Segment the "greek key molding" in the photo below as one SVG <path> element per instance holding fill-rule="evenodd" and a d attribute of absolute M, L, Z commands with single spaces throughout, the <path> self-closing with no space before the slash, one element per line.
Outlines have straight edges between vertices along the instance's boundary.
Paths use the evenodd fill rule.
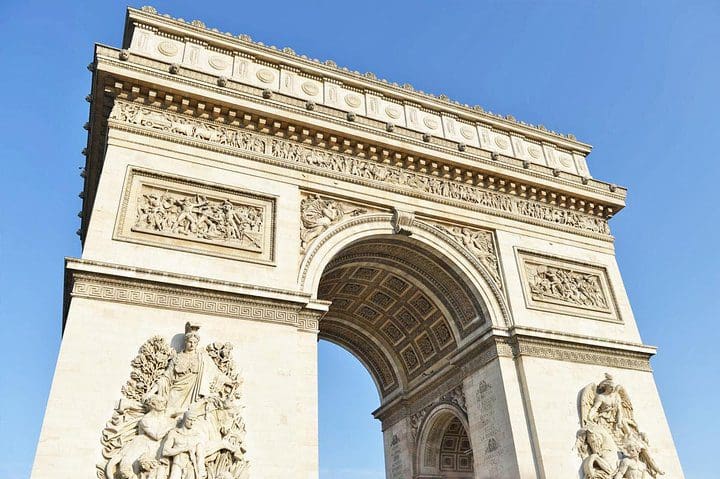
<path fill-rule="evenodd" d="M 128 167 L 122 199 L 116 222 L 113 239 L 190 252 L 268 264 L 274 264 L 274 247 L 276 198 L 223 185 L 219 185 L 134 167 Z"/>
<path fill-rule="evenodd" d="M 73 273 L 71 296 L 76 297 L 106 301 L 208 315 L 220 316 L 248 320 L 278 323 L 293 326 L 301 330 L 317 332 L 320 317 L 324 313 L 305 310 L 300 305 L 258 300 L 227 293 L 212 292 L 191 288 L 164 285 L 151 282 L 132 279 L 119 279 L 100 274 L 86 273 Z"/>
<path fill-rule="evenodd" d="M 547 339 L 522 337 L 511 340 L 514 357 L 527 356 L 564 361 L 643 371 L 652 371 L 649 361 L 650 354 L 624 350 Z"/>
<path fill-rule="evenodd" d="M 614 322 L 622 322 L 614 293 L 605 267 L 523 250 L 516 250 L 517 259 L 526 306 L 531 309 Z"/>
<path fill-rule="evenodd" d="M 299 169 L 415 197 L 431 198 L 435 201 L 480 211 L 485 213 L 608 240 L 610 232 L 605 219 L 531 200 L 517 197 L 459 181 L 413 171 L 403 168 L 332 152 L 286 140 L 201 120 L 117 99 L 108 119 L 118 128 L 156 133 L 203 147 L 214 146 L 223 151 L 241 151 L 252 154 L 253 158 Z"/>

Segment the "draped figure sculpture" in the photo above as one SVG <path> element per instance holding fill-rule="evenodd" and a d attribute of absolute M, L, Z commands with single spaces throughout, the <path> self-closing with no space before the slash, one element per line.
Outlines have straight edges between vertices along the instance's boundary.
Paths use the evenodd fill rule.
<path fill-rule="evenodd" d="M 611 374 L 605 374 L 605 379 L 598 384 L 591 383 L 581 390 L 579 408 L 581 427 L 577 434 L 576 448 L 583 460 L 581 468 L 585 479 L 642 479 L 646 474 L 654 478 L 664 473 L 651 456 L 647 436 L 640 431 L 634 417 L 632 404 L 625 388 L 615 383 Z"/>
<path fill-rule="evenodd" d="M 231 343 L 212 343 L 204 349 L 199 348 L 199 326 L 186 323 L 183 349 L 177 352 L 160 336 L 152 337 L 141 347 L 137 357 L 133 361 L 130 379 L 122 389 L 123 395 L 102 434 L 103 455 L 106 461 L 97 466 L 97 476 L 101 479 L 243 479 L 247 477 L 248 464 L 244 442 L 245 428 L 239 403 L 241 380 L 235 370 Z"/>

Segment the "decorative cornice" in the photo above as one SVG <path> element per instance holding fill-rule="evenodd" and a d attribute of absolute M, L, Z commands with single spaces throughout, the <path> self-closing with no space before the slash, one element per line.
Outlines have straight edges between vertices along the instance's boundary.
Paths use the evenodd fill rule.
<path fill-rule="evenodd" d="M 323 312 L 304 309 L 302 305 L 274 300 L 264 300 L 235 294 L 164 284 L 133 278 L 115 277 L 103 274 L 84 272 L 71 272 L 71 282 L 70 297 L 75 297 L 181 311 L 191 313 L 219 316 L 248 320 L 278 323 L 293 326 L 299 329 L 314 332 L 318 332 L 318 322 Z"/>
<path fill-rule="evenodd" d="M 224 80 L 219 86 L 216 75 L 197 70 L 180 68 L 172 73 L 167 72 L 167 65 L 150 57 L 136 56 L 130 61 L 118 60 L 118 50 L 98 45 L 93 69 L 97 72 L 110 71 L 116 76 L 105 89 L 119 95 L 124 95 L 123 89 L 127 90 L 127 97 L 140 99 L 149 93 L 152 101 L 167 105 L 178 99 L 178 88 L 200 88 L 212 94 L 255 103 L 260 106 L 283 111 L 275 120 L 268 119 L 268 126 L 277 121 L 286 122 L 285 112 L 292 112 L 310 120 L 318 120 L 344 128 L 350 126 L 361 135 L 370 134 L 376 137 L 383 137 L 392 142 L 376 148 L 381 149 L 393 148 L 399 140 L 406 145 L 451 156 L 455 159 L 495 168 L 500 167 L 508 172 L 541 180 L 580 191 L 580 195 L 588 194 L 588 201 L 606 204 L 615 213 L 624 206 L 626 189 L 554 167 L 516 157 L 510 152 L 502 150 L 498 151 L 457 142 L 456 140 L 430 136 L 426 138 L 419 132 L 368 117 L 358 116 L 349 121 L 346 113 L 337 109 L 291 97 L 282 93 L 270 93 L 259 86 Z M 195 103 L 202 103 L 199 115 L 212 113 L 212 117 L 222 121 L 229 105 L 214 104 L 207 98 L 195 99 L 185 92 L 182 96 L 182 111 L 195 109 Z M 149 75 L 158 80 L 148 90 L 148 85 L 139 83 L 135 80 L 129 85 L 127 77 L 133 77 Z M 542 152 L 545 142 L 535 143 L 529 142 L 528 147 L 529 156 L 536 149 Z M 337 142 L 345 149 L 348 141 L 355 141 L 349 137 Z M 448 173 L 455 174 L 456 163 L 449 166 Z M 307 130 L 307 126 L 296 128 L 298 133 Z M 303 142 L 314 141 L 312 135 Z M 161 87 L 161 81 L 172 84 Z M 394 163 L 396 151 L 390 157 Z M 438 159 L 432 159 L 432 163 L 438 163 Z M 419 161 L 418 169 L 423 167 Z"/>
<path fill-rule="evenodd" d="M 578 208 L 562 208 L 539 200 L 556 202 L 557 194 L 544 194 L 530 193 L 513 182 L 512 188 L 490 189 L 483 184 L 473 184 L 457 179 L 415 171 L 411 168 L 396 166 L 380 161 L 352 156 L 250 131 L 138 104 L 117 100 L 108 123 L 117 128 L 171 139 L 175 142 L 187 143 L 220 151 L 243 152 L 265 162 L 277 164 L 416 197 L 428 197 L 434 200 L 499 216 L 606 240 L 611 239 L 606 219 L 579 211 Z M 603 215 L 604 208 L 595 213 Z M 537 199 L 527 199 L 530 194 Z"/>
<path fill-rule="evenodd" d="M 271 65 L 281 62 L 300 72 L 307 72 L 339 82 L 349 82 L 347 86 L 362 91 L 368 89 L 388 94 L 395 101 L 414 101 L 423 106 L 436 112 L 467 117 L 516 132 L 568 145 L 586 153 L 590 151 L 590 145 L 577 141 L 574 135 L 558 133 L 548 129 L 541 125 L 533 125 L 517 120 L 511 115 L 501 115 L 486 111 L 478 105 L 472 106 L 452 100 L 443 94 L 437 95 L 416 90 L 408 83 L 401 85 L 379 78 L 372 72 L 361 73 L 344 67 L 340 67 L 332 60 L 322 61 L 298 54 L 291 48 L 287 47 L 280 49 L 272 45 L 267 46 L 261 42 L 254 41 L 246 34 L 235 35 L 212 28 L 208 28 L 202 21 L 196 20 L 188 22 L 181 18 L 174 18 L 167 14 L 161 15 L 154 7 L 146 6 L 139 9 L 129 8 L 125 44 L 128 45 L 132 27 L 151 29 L 168 38 L 178 38 L 189 37 L 192 41 L 194 35 L 203 37 L 202 43 L 208 50 L 229 55 L 254 55 L 262 59 L 269 59 Z"/>
<path fill-rule="evenodd" d="M 528 356 L 563 361 L 597 365 L 610 367 L 643 371 L 652 371 L 649 361 L 651 355 L 647 353 L 574 343 L 565 342 L 540 338 L 524 337 L 515 337 L 510 341 L 514 357 Z"/>

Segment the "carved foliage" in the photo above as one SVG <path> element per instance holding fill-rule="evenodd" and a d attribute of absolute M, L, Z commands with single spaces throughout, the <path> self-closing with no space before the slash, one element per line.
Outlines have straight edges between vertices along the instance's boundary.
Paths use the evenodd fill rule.
<path fill-rule="evenodd" d="M 576 448 L 582 459 L 582 470 L 584 479 L 631 479 L 645 477 L 645 472 L 653 477 L 664 474 L 650 454 L 647 435 L 640 431 L 633 413 L 633 406 L 627 392 L 624 387 L 615 383 L 611 375 L 605 373 L 605 379 L 598 384 L 590 383 L 580 393 L 579 412 L 581 428 L 577 434 Z"/>
<path fill-rule="evenodd" d="M 259 153 L 301 167 L 349 176 L 358 181 L 369 182 L 376 186 L 395 190 L 400 189 L 412 195 L 429 195 L 470 205 L 508 217 L 515 217 L 551 226 L 558 226 L 603 235 L 610 233 L 606 220 L 586 214 L 536 201 L 524 199 L 453 180 L 408 170 L 398 167 L 327 151 L 277 138 L 268 137 L 249 132 L 117 100 L 110 116 L 111 120 L 142 127 L 176 136 L 215 144 L 219 146 L 237 149 L 252 153 Z"/>
<path fill-rule="evenodd" d="M 158 378 L 165 370 L 170 360 L 174 358 L 176 351 L 172 349 L 163 337 L 159 336 L 154 336 L 144 343 L 137 355 L 131 363 L 132 369 L 129 380 L 122 388 L 123 395 L 129 399 L 138 401 L 142 401 L 151 386 L 155 383 Z"/>

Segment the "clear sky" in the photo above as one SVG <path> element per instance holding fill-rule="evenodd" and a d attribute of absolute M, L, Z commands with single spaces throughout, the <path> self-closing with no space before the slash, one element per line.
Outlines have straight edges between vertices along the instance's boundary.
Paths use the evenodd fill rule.
<path fill-rule="evenodd" d="M 552 1 L 412 1 L 236 2 L 157 1 L 157 10 L 231 32 L 250 34 L 254 39 L 359 70 L 471 104 L 577 136 L 596 147 L 589 158 L 590 170 L 597 178 L 629 187 L 628 207 L 611 221 L 620 267 L 644 341 L 660 348 L 653 362 L 655 377 L 687 478 L 716 478 L 720 361 L 718 357 L 720 309 L 719 218 L 717 200 L 720 93 L 720 3 L 716 1 Z M 87 118 L 90 75 L 85 67 L 92 59 L 93 42 L 120 46 L 126 4 L 107 1 L 81 2 L 1 1 L 0 6 L 0 90 L 2 94 L 0 196 L 0 317 L 4 339 L 0 357 L 0 478 L 19 479 L 29 475 L 60 340 L 64 256 L 79 256 L 78 225 L 81 153 L 87 139 L 82 126 Z M 333 345 L 320 344 L 320 435 L 322 479 L 371 479 L 384 477 L 380 427 L 369 414 L 379 403 L 370 377 L 355 359 Z"/>

